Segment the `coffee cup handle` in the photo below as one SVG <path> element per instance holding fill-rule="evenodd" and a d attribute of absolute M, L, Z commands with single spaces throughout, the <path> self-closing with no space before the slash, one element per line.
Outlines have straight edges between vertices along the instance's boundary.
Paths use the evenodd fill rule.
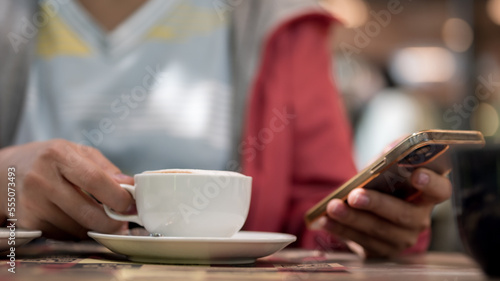
<path fill-rule="evenodd" d="M 108 216 L 116 220 L 121 221 L 127 221 L 136 223 L 143 226 L 143 224 L 141 220 L 138 215 L 125 215 L 119 214 L 114 211 L 107 206 L 103 205 L 105 211 Z M 126 184 L 120 184 L 120 186 L 129 192 L 132 196 L 135 201 L 135 186 Z"/>

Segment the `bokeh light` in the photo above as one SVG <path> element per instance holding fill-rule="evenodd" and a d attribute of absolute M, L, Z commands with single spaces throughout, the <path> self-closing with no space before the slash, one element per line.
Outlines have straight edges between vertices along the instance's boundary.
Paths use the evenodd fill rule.
<path fill-rule="evenodd" d="M 488 15 L 493 22 L 498 25 L 500 25 L 500 0 L 489 0 L 486 7 Z"/>
<path fill-rule="evenodd" d="M 390 65 L 390 71 L 393 77 L 400 83 L 404 85 L 420 84 L 425 83 L 440 83 L 449 81 L 455 73 L 456 63 L 452 53 L 447 49 L 440 47 L 409 47 L 397 51 L 394 56 Z"/>
<path fill-rule="evenodd" d="M 471 127 L 482 132 L 484 136 L 494 136 L 498 130 L 500 125 L 499 116 L 497 111 L 493 105 L 483 102 L 478 105 L 476 109 L 473 113 L 471 120 Z"/>
<path fill-rule="evenodd" d="M 348 28 L 354 28 L 362 26 L 369 18 L 369 12 L 368 5 L 362 0 L 325 0 L 320 2 L 324 8 L 330 12 L 338 19 Z"/>
<path fill-rule="evenodd" d="M 443 41 L 447 47 L 453 51 L 458 52 L 464 52 L 470 48 L 472 44 L 473 40 L 473 31 L 470 25 L 465 21 L 461 19 L 457 18 L 449 18 L 444 24 L 442 30 Z"/>

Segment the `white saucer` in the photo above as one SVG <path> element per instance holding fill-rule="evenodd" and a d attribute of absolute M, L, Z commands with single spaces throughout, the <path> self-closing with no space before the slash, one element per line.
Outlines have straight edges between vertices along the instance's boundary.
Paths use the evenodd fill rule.
<path fill-rule="evenodd" d="M 116 253 L 127 256 L 130 260 L 139 262 L 150 263 L 189 264 L 236 264 L 253 263 L 258 258 L 270 255 L 282 249 L 297 239 L 294 235 L 278 233 L 242 231 L 229 238 L 177 237 L 151 237 L 145 230 L 137 233 L 122 235 L 103 234 L 90 231 L 88 235 L 104 246 Z"/>
<path fill-rule="evenodd" d="M 11 233 L 9 228 L 1 227 L 0 230 L 0 252 L 6 251 L 12 247 L 19 247 L 31 241 L 32 240 L 41 236 L 42 232 L 38 230 L 34 231 L 16 229 L 15 233 Z M 15 241 L 15 245 L 9 245 L 9 241 Z M 11 240 L 8 239 L 12 236 Z"/>

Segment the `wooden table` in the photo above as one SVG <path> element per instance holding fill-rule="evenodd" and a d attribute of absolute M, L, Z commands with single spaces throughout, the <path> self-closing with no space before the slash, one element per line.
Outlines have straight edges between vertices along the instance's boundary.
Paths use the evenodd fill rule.
<path fill-rule="evenodd" d="M 400 281 L 425 280 L 448 281 L 471 280 L 489 280 L 468 256 L 457 253 L 430 253 L 423 255 L 401 258 L 394 260 L 373 260 L 365 261 L 352 254 L 344 253 L 330 253 L 292 249 L 286 249 L 267 257 L 259 259 L 254 264 L 234 266 L 209 266 L 145 264 L 130 262 L 123 256 L 115 254 L 94 242 L 66 243 L 47 240 L 33 243 L 17 249 L 15 274 L 10 272 L 6 255 L 2 254 L 0 268 L 0 280 L 68 280 L 72 281 L 87 280 L 189 280 L 274 280 L 292 281 L 313 280 L 396 280 Z"/>

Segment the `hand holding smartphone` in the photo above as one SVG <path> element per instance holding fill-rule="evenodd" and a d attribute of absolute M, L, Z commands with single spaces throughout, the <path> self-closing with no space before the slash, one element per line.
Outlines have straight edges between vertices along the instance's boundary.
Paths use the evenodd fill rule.
<path fill-rule="evenodd" d="M 317 219 L 325 215 L 328 202 L 335 198 L 345 200 L 350 192 L 356 188 L 363 188 L 375 190 L 395 196 L 404 200 L 411 201 L 420 193 L 410 184 L 409 179 L 413 171 L 421 167 L 427 168 L 439 174 L 445 175 L 451 171 L 451 161 L 449 155 L 449 151 L 457 146 L 463 146 L 482 147 L 485 143 L 483 135 L 479 131 L 441 130 L 427 130 L 411 134 L 352 178 L 335 190 L 314 206 L 306 213 L 305 218 L 306 224 L 309 225 Z"/>

